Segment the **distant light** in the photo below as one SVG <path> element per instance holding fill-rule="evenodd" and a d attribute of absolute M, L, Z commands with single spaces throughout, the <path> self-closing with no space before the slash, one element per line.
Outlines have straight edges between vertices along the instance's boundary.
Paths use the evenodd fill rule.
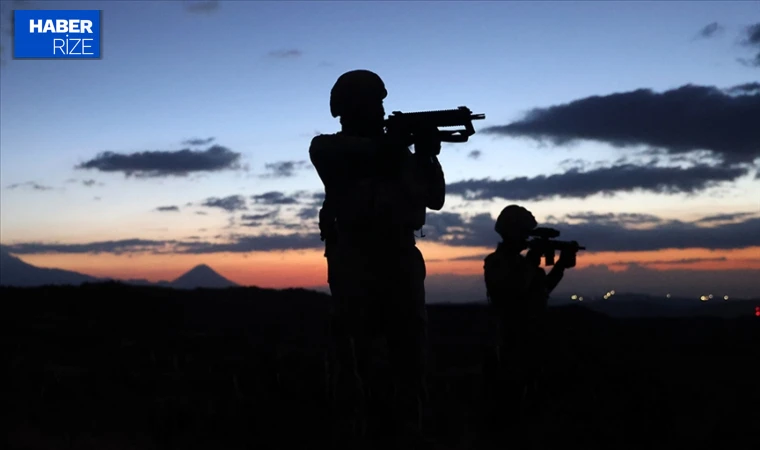
<path fill-rule="evenodd" d="M 756 311 L 755 314 L 756 317 L 760 317 L 760 311 Z"/>
<path fill-rule="evenodd" d="M 703 302 L 708 300 L 708 297 L 704 296 L 701 296 L 700 298 L 701 302 L 702 300 Z"/>
<path fill-rule="evenodd" d="M 669 292 L 666 296 L 666 298 L 671 298 L 671 294 Z"/>
<path fill-rule="evenodd" d="M 583 301 L 583 297 L 581 296 L 582 297 L 578 297 L 578 301 Z"/>
<path fill-rule="evenodd" d="M 611 295 L 615 295 L 615 290 L 611 290 L 610 293 Z"/>
<path fill-rule="evenodd" d="M 575 300 L 579 297 L 576 295 L 572 295 L 571 298 L 573 300 Z"/>
<path fill-rule="evenodd" d="M 708 299 L 713 299 L 713 295 L 711 294 L 710 293 L 708 297 L 710 298 Z"/>
<path fill-rule="evenodd" d="M 727 296 L 726 294 L 723 298 L 724 300 L 728 300 L 729 298 L 728 294 Z"/>

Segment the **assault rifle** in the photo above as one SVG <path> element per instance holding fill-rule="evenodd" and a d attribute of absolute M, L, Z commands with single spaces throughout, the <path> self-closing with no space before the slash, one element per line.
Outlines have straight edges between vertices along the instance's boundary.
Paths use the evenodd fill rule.
<path fill-rule="evenodd" d="M 581 246 L 575 241 L 563 241 L 553 240 L 561 235 L 557 229 L 539 227 L 532 230 L 529 235 L 534 238 L 527 242 L 528 249 L 539 251 L 545 260 L 545 265 L 550 266 L 555 264 L 555 252 L 559 251 L 572 254 L 568 259 L 568 268 L 575 266 L 575 256 L 578 251 L 587 249 L 583 246 Z"/>
<path fill-rule="evenodd" d="M 462 106 L 455 109 L 404 113 L 397 111 L 393 112 L 385 121 L 386 134 L 402 141 L 405 145 L 412 145 L 415 135 L 425 134 L 435 129 L 441 142 L 458 143 L 467 142 L 469 137 L 476 133 L 472 121 L 485 119 L 485 114 L 473 114 L 469 108 Z M 455 130 L 441 130 L 437 128 L 462 127 Z"/>

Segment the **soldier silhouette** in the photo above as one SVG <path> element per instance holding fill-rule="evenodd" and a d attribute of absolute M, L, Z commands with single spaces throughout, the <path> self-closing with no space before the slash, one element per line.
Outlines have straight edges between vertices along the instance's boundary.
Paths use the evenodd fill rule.
<path fill-rule="evenodd" d="M 549 295 L 560 282 L 566 269 L 574 267 L 576 251 L 563 251 L 548 275 L 541 267 L 541 252 L 531 249 L 523 256 L 522 251 L 528 248 L 528 239 L 537 222 L 532 213 L 523 207 L 516 205 L 509 205 L 502 210 L 495 224 L 495 231 L 503 238 L 496 250 L 485 258 L 484 271 L 489 307 L 496 326 L 497 343 L 493 367 L 487 368 L 487 397 L 492 403 L 486 416 L 490 420 L 505 424 L 514 420 L 505 420 L 505 414 L 514 418 L 522 411 L 526 400 L 531 401 L 532 389 L 541 370 L 541 359 L 544 353 L 544 319 Z"/>
<path fill-rule="evenodd" d="M 415 234 L 425 223 L 426 208 L 441 210 L 445 196 L 444 174 L 437 158 L 442 144 L 434 129 L 415 138 L 413 154 L 406 144 L 395 141 L 384 132 L 385 113 L 383 103 L 387 93 L 384 83 L 378 75 L 366 70 L 354 70 L 340 76 L 331 91 L 330 107 L 333 117 L 340 117 L 341 131 L 335 134 L 315 136 L 310 145 L 310 158 L 324 185 L 325 199 L 319 215 L 321 236 L 325 244 L 329 284 L 332 296 L 331 337 L 335 366 L 332 377 L 334 405 L 340 423 L 352 424 L 354 435 L 363 433 L 372 342 L 375 337 L 385 335 L 395 387 L 394 405 L 395 433 L 400 439 L 396 447 L 415 446 L 423 441 L 421 428 L 422 402 L 426 397 L 425 374 L 427 319 L 424 282 L 426 271 L 424 260 L 416 245 Z"/>

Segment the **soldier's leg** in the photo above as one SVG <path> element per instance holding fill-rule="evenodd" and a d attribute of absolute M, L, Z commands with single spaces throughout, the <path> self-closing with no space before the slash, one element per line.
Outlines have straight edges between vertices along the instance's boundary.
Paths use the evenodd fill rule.
<path fill-rule="evenodd" d="M 368 355 L 368 342 L 369 338 L 366 334 L 366 294 L 355 280 L 342 278 L 330 282 L 333 299 L 333 306 L 330 335 L 331 339 L 332 370 L 331 372 L 332 402 L 337 438 L 343 438 L 347 436 L 361 437 L 366 429 L 365 418 L 365 385 Z"/>
<path fill-rule="evenodd" d="M 422 438 L 422 413 L 423 403 L 427 398 L 426 364 L 427 360 L 427 315 L 425 307 L 425 293 L 424 288 L 425 270 L 424 261 L 416 247 L 412 253 L 405 256 L 400 266 L 400 276 L 389 299 L 390 307 L 387 311 L 393 316 L 388 318 L 389 328 L 386 335 L 396 389 L 394 401 L 396 417 L 402 434 L 413 440 Z"/>

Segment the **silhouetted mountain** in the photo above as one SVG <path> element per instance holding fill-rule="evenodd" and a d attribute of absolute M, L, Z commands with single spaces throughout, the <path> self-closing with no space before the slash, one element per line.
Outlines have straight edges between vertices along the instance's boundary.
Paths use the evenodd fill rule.
<path fill-rule="evenodd" d="M 26 287 L 30 287 L 46 285 L 79 285 L 86 282 L 93 282 L 102 281 L 97 278 L 76 272 L 59 269 L 40 268 L 27 263 L 14 256 L 4 247 L 0 246 L 0 285 Z"/>
<path fill-rule="evenodd" d="M 35 287 L 47 285 L 78 285 L 85 283 L 116 281 L 126 284 L 140 286 L 148 286 L 169 287 L 179 289 L 212 288 L 219 288 L 238 287 L 239 285 L 223 277 L 207 265 L 203 264 L 197 266 L 172 281 L 164 281 L 154 282 L 144 279 L 117 280 L 110 278 L 100 278 L 72 271 L 57 269 L 42 268 L 29 264 L 14 256 L 4 246 L 0 246 L 0 285 L 20 287 Z"/>
<path fill-rule="evenodd" d="M 239 285 L 225 278 L 210 267 L 204 264 L 200 264 L 168 284 L 172 287 L 179 289 L 212 288 L 219 288 L 238 287 Z"/>

